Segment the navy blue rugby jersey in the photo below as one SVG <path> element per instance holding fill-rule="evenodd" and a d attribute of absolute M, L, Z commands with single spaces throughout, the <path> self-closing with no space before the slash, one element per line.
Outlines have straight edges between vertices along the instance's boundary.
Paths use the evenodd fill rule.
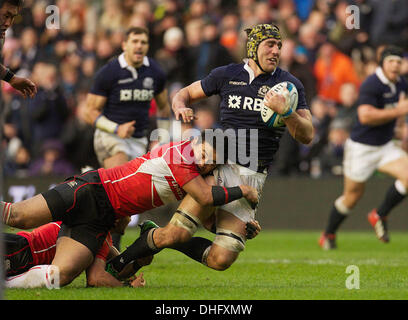
<path fill-rule="evenodd" d="M 389 81 L 385 76 L 381 68 L 379 66 L 375 73 L 367 77 L 361 86 L 359 92 L 358 105 L 368 104 L 380 109 L 394 108 L 398 102 L 401 91 L 407 92 L 407 84 L 403 78 L 402 78 L 395 84 Z M 390 141 L 393 138 L 396 119 L 384 124 L 375 126 L 362 125 L 357 117 L 356 121 L 354 122 L 350 136 L 350 138 L 354 141 L 365 144 L 378 146 L 383 145 Z"/>
<path fill-rule="evenodd" d="M 257 147 L 257 158 L 259 162 L 259 166 L 267 166 L 272 162 L 273 158 L 279 147 L 279 141 L 286 127 L 274 128 L 268 128 L 262 119 L 260 111 L 263 98 L 266 93 L 270 88 L 279 83 L 285 81 L 290 81 L 296 86 L 298 93 L 298 109 L 308 109 L 305 97 L 304 87 L 300 81 L 288 72 L 283 70 L 278 67 L 272 74 L 261 74 L 255 78 L 253 71 L 246 62 L 238 64 L 231 64 L 213 69 L 211 73 L 201 81 L 202 88 L 206 95 L 209 96 L 217 94 L 221 97 L 220 108 L 220 122 L 223 130 L 232 129 L 236 132 L 240 129 L 246 129 L 246 139 L 238 139 L 237 148 L 237 162 L 245 167 L 249 165 L 239 160 L 239 154 L 245 150 L 247 154 L 243 156 L 250 156 L 250 147 Z M 250 139 L 250 129 L 257 129 L 258 135 Z"/>
<path fill-rule="evenodd" d="M 165 88 L 165 74 L 156 62 L 152 58 L 145 57 L 142 66 L 137 69 L 127 64 L 123 52 L 117 59 L 113 59 L 101 68 L 96 74 L 90 93 L 106 97 L 107 101 L 103 110 L 103 114 L 109 119 L 120 124 L 134 120 L 136 120 L 135 131 L 133 136 L 137 138 L 146 136 L 149 123 L 149 111 L 151 100 Z"/>

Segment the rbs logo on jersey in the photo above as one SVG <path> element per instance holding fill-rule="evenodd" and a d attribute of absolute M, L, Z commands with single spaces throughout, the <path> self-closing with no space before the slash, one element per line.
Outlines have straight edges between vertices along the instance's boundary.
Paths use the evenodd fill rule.
<path fill-rule="evenodd" d="M 121 102 L 130 101 L 149 101 L 153 99 L 154 97 L 154 90 L 142 89 L 124 89 L 120 90 L 120 100 Z"/>
<path fill-rule="evenodd" d="M 233 95 L 229 95 L 228 102 L 228 107 L 230 108 L 237 109 L 250 110 L 260 112 L 263 99 L 259 98 L 254 98 L 246 96 L 242 101 L 243 96 Z"/>

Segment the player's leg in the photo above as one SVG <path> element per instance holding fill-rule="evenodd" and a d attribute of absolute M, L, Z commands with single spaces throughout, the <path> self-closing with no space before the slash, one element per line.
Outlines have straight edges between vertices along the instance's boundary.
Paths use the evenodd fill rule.
<path fill-rule="evenodd" d="M 239 253 L 244 250 L 246 238 L 246 223 L 231 213 L 223 210 L 218 210 L 216 214 L 217 218 L 217 226 L 216 237 L 209 250 L 205 263 L 210 268 L 221 271 L 229 268 L 238 257 Z"/>
<path fill-rule="evenodd" d="M 18 275 L 6 278 L 5 284 L 6 288 L 33 288 L 46 287 L 50 289 L 55 288 L 59 288 L 59 272 L 56 266 L 50 265 L 36 265 L 28 270 L 28 271 Z"/>
<path fill-rule="evenodd" d="M 0 202 L 0 212 L 2 213 L 2 217 L 3 223 L 9 226 L 21 229 L 27 229 L 34 228 L 52 221 L 52 216 L 49 208 L 46 201 L 43 196 L 44 195 L 39 194 L 29 199 L 13 204 L 1 201 Z"/>
<path fill-rule="evenodd" d="M 56 253 L 51 265 L 41 265 L 33 267 L 23 274 L 7 278 L 6 287 L 11 288 L 36 288 L 40 287 L 55 288 L 67 285 L 92 263 L 93 259 L 93 254 L 86 246 L 68 237 L 63 236 L 57 240 Z"/>
<path fill-rule="evenodd" d="M 344 179 L 344 188 L 343 193 L 340 197 L 336 199 L 333 205 L 329 215 L 329 219 L 326 228 L 324 232 L 319 240 L 319 245 L 324 249 L 335 249 L 336 247 L 335 236 L 336 238 L 336 233 L 341 225 L 344 221 L 349 215 L 351 211 L 364 194 L 365 186 L 365 182 L 358 182 L 351 179 L 345 176 Z"/>
<path fill-rule="evenodd" d="M 385 243 L 389 242 L 389 237 L 387 225 L 387 218 L 392 209 L 394 208 L 404 200 L 406 196 L 408 188 L 408 157 L 404 155 L 404 156 L 392 161 L 386 163 L 380 166 L 378 170 L 391 176 L 397 179 L 389 188 L 386 193 L 385 197 L 380 205 L 372 210 L 368 215 L 368 219 L 375 231 L 377 238 Z"/>
<path fill-rule="evenodd" d="M 59 277 L 60 285 L 63 286 L 67 285 L 73 281 L 83 271 L 93 262 L 94 257 L 90 249 L 83 244 L 69 237 L 64 236 L 57 239 L 56 253 L 51 265 L 58 267 L 59 273 Z"/>
<path fill-rule="evenodd" d="M 370 177 L 376 169 L 381 158 L 381 152 L 380 148 L 358 143 L 348 139 L 345 144 L 345 149 L 343 165 L 344 171 L 344 179 L 343 194 L 335 200 L 329 214 L 329 218 L 326 227 L 319 240 L 319 244 L 322 248 L 327 250 L 336 248 L 336 244 L 335 239 L 337 230 L 351 212 L 351 211 L 363 195 L 365 188 L 365 183 Z"/>
<path fill-rule="evenodd" d="M 108 262 L 117 272 L 121 272 L 126 265 L 137 259 L 153 255 L 159 252 L 164 248 L 172 248 L 182 252 L 194 259 L 199 260 L 203 253 L 203 248 L 207 248 L 212 242 L 203 238 L 195 237 L 193 247 L 190 242 L 187 246 L 182 244 L 189 241 L 197 229 L 201 220 L 211 215 L 214 209 L 213 207 L 203 207 L 187 194 L 179 206 L 169 223 L 163 228 L 152 227 L 145 230 L 142 229 L 140 237 L 122 253 Z"/>

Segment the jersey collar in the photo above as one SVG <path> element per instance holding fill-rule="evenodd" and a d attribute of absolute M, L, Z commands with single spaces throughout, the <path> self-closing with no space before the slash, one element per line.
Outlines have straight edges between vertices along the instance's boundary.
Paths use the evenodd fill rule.
<path fill-rule="evenodd" d="M 385 75 L 381 67 L 377 67 L 375 71 L 376 74 L 380 81 L 385 85 L 386 85 L 390 87 L 392 93 L 395 93 L 396 91 L 396 87 L 395 83 L 391 82 Z"/>
<path fill-rule="evenodd" d="M 244 69 L 248 72 L 249 76 L 249 84 L 251 84 L 255 77 L 254 71 L 252 69 L 249 65 L 249 60 L 250 59 L 247 58 L 243 59 L 244 65 Z M 274 71 L 270 73 L 271 76 L 275 73 L 276 69 L 276 67 Z"/>
<path fill-rule="evenodd" d="M 123 53 L 118 57 L 118 61 L 122 69 L 126 69 L 130 71 L 131 72 L 134 79 L 137 79 L 138 76 L 137 69 L 132 66 L 130 66 L 127 62 L 125 58 L 125 53 Z M 149 66 L 150 66 L 149 60 L 147 56 L 146 55 L 143 59 L 143 65 L 148 67 Z"/>

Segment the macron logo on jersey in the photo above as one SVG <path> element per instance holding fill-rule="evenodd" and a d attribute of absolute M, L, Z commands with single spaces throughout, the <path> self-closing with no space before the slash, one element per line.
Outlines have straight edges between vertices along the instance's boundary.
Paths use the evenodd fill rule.
<path fill-rule="evenodd" d="M 154 97 L 154 90 L 146 89 L 124 89 L 120 90 L 120 100 L 121 102 L 130 101 L 149 101 L 153 99 Z"/>
<path fill-rule="evenodd" d="M 237 109 L 249 110 L 259 112 L 261 111 L 261 107 L 263 100 L 264 99 L 258 98 L 254 98 L 246 96 L 244 97 L 236 95 L 229 95 L 228 100 L 228 108 Z"/>

